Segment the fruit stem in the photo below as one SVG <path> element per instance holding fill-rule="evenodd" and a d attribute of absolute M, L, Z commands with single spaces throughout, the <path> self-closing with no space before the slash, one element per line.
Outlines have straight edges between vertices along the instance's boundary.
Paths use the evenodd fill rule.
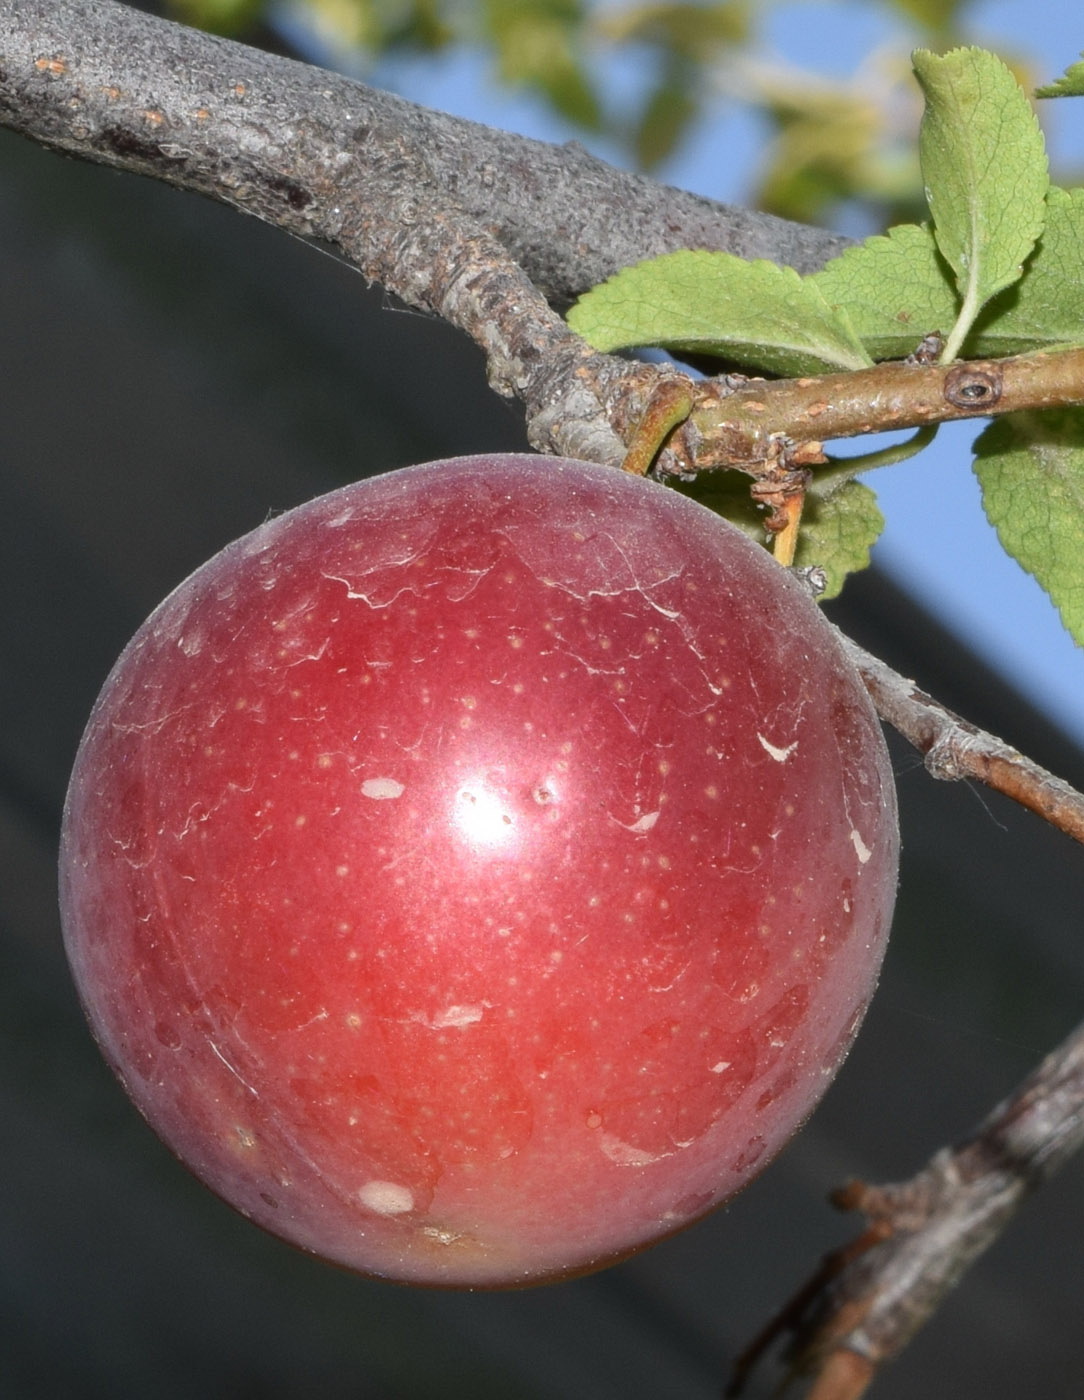
<path fill-rule="evenodd" d="M 783 519 L 783 526 L 773 536 L 773 554 L 777 561 L 785 567 L 793 566 L 797 545 L 800 522 L 805 499 L 805 491 L 786 496 L 778 509 Z"/>

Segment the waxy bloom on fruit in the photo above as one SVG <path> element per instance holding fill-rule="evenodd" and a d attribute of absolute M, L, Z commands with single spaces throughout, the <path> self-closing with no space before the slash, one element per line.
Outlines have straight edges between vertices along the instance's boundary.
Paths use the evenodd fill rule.
<path fill-rule="evenodd" d="M 61 898 L 69 958 L 97 1040 L 136 1104 L 175 1153 L 228 1202 L 282 1238 L 355 1269 L 403 1281 L 481 1286 L 524 1284 L 600 1266 L 690 1223 L 751 1180 L 811 1112 L 848 1049 L 878 975 L 895 892 L 898 834 L 890 769 L 876 717 L 832 630 L 796 580 L 732 527 L 668 488 L 581 462 L 498 455 L 445 461 L 365 480 L 270 521 L 219 554 L 178 588 L 142 626 L 106 682 L 80 747 L 66 807 Z"/>

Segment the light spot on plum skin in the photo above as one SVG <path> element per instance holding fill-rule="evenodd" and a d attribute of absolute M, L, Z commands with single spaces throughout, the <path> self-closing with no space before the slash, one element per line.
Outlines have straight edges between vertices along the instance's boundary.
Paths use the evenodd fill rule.
<path fill-rule="evenodd" d="M 603 1133 L 600 1140 L 600 1147 L 604 1155 L 618 1166 L 646 1166 L 674 1154 L 667 1152 L 654 1153 L 643 1150 L 623 1141 L 611 1134 Z"/>
<path fill-rule="evenodd" d="M 485 1003 L 469 1005 L 451 1005 L 424 1022 L 433 1029 L 462 1028 L 480 1021 L 484 1016 Z"/>
<path fill-rule="evenodd" d="M 364 797 L 374 800 L 382 800 L 395 799 L 401 796 L 405 789 L 405 785 L 392 777 L 377 777 L 366 779 L 361 786 L 361 792 Z"/>
<path fill-rule="evenodd" d="M 385 1216 L 393 1216 L 403 1214 L 412 1210 L 414 1206 L 413 1194 L 409 1188 L 396 1183 L 374 1178 L 358 1190 L 358 1198 L 362 1204 L 375 1213 Z"/>
<path fill-rule="evenodd" d="M 759 743 L 772 759 L 781 763 L 785 762 L 796 751 L 799 741 L 795 740 L 785 747 L 778 747 L 774 745 L 763 735 L 758 732 L 757 737 Z"/>
<path fill-rule="evenodd" d="M 872 855 L 872 851 L 866 846 L 860 834 L 857 829 L 852 829 L 850 837 L 859 861 L 863 865 L 869 861 Z"/>
<path fill-rule="evenodd" d="M 449 1246 L 464 1238 L 464 1232 L 451 1231 L 435 1226 L 426 1226 L 421 1228 L 421 1234 L 441 1245 Z"/>

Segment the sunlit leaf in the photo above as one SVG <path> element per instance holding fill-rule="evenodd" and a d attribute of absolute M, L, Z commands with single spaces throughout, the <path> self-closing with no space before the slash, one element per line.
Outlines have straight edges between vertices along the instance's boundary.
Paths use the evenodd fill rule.
<path fill-rule="evenodd" d="M 1019 278 L 1043 226 L 1048 176 L 1042 136 L 1030 104 L 1009 69 L 996 55 L 978 48 L 956 49 L 941 57 L 922 50 L 913 55 L 914 68 L 927 101 L 920 132 L 920 156 L 924 183 L 939 249 L 953 270 L 961 300 L 960 318 L 949 336 L 948 358 L 956 351 L 985 301 Z"/>
<path fill-rule="evenodd" d="M 677 65 L 673 71 L 669 71 L 650 93 L 636 123 L 634 138 L 634 150 L 638 165 L 645 170 L 651 170 L 671 155 L 679 145 L 697 115 L 699 105 L 692 93 L 693 84 L 683 65 Z"/>
<path fill-rule="evenodd" d="M 617 7 L 601 13 L 597 21 L 598 30 L 612 42 L 652 44 L 667 52 L 702 63 L 719 46 L 742 43 L 749 38 L 752 6 L 747 0 L 727 0 L 713 4 L 675 3 L 671 0 Z"/>
<path fill-rule="evenodd" d="M 170 0 L 169 9 L 174 16 L 184 23 L 220 34 L 236 34 L 254 21 L 262 8 L 262 0 Z"/>
<path fill-rule="evenodd" d="M 864 367 L 872 362 L 843 315 L 832 310 L 815 284 L 791 270 L 765 261 L 748 262 L 728 253 L 682 250 L 627 268 L 583 296 L 569 312 L 569 324 L 596 348 L 607 351 L 652 345 L 716 356 L 763 372 L 791 375 Z"/>
<path fill-rule="evenodd" d="M 1006 355 L 1060 344 L 1084 342 L 1084 189 L 1066 191 L 1053 186 L 1048 193 L 1045 226 L 1036 250 L 1026 265 L 1023 277 L 991 301 L 980 316 L 966 344 L 969 355 Z"/>
<path fill-rule="evenodd" d="M 934 35 L 951 34 L 957 27 L 959 13 L 969 0 L 891 0 L 892 7 L 909 19 L 916 21 Z"/>
<path fill-rule="evenodd" d="M 844 252 L 811 277 L 831 305 L 844 308 L 854 329 L 874 359 L 900 359 L 915 351 L 924 336 L 936 332 L 945 335 L 955 322 L 960 303 L 947 266 L 939 252 L 932 231 L 919 225 L 902 225 Z"/>
<path fill-rule="evenodd" d="M 584 17 L 583 6 L 575 0 L 485 0 L 483 11 L 488 36 L 497 51 L 499 75 L 506 82 L 535 88 L 546 95 L 558 114 L 588 130 L 600 130 L 603 120 L 594 80 L 585 61 L 581 39 Z"/>
<path fill-rule="evenodd" d="M 842 308 L 874 359 L 901 359 L 914 350 L 923 336 L 937 330 L 944 335 L 955 320 L 959 303 L 951 271 L 940 254 L 930 229 L 905 224 L 845 252 L 812 277 L 830 304 Z M 991 299 L 979 315 L 962 348 L 968 357 L 995 357 L 1084 341 L 1084 190 L 1065 191 L 1053 186 L 1046 197 L 1047 214 L 1043 234 L 1020 279 Z"/>
<path fill-rule="evenodd" d="M 1052 82 L 1036 89 L 1035 95 L 1040 98 L 1052 98 L 1084 95 L 1084 61 L 1077 61 L 1068 67 L 1064 75 Z"/>
<path fill-rule="evenodd" d="M 976 441 L 975 471 L 981 485 L 985 511 L 1006 550 L 1043 586 L 1058 609 L 1066 627 L 1077 642 L 1084 646 L 1084 411 L 1080 407 L 1006 416 L 989 426 Z"/>

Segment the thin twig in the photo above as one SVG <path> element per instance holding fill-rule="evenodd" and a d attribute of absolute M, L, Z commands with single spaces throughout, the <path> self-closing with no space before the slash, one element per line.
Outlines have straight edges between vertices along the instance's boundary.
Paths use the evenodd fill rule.
<path fill-rule="evenodd" d="M 738 1395 L 755 1364 L 775 1341 L 790 1337 L 785 1356 L 793 1377 L 813 1374 L 816 1378 L 808 1400 L 857 1400 L 883 1364 L 898 1355 L 978 1257 L 998 1238 L 1025 1199 L 1084 1146 L 1084 1027 L 1083 1023 L 956 1148 L 940 1150 L 916 1176 L 903 1183 L 881 1186 L 852 1183 L 835 1194 L 836 1205 L 864 1212 L 870 1224 L 858 1239 L 828 1259 L 739 1360 L 728 1395 Z"/>
<path fill-rule="evenodd" d="M 1084 403 L 1084 349 L 1065 348 L 1018 355 L 998 360 L 964 361 L 948 366 L 904 359 L 846 372 L 775 381 L 753 380 L 735 389 L 711 379 L 700 385 L 688 421 L 672 442 L 676 472 L 755 466 L 770 454 L 771 441 L 782 433 L 794 444 L 816 443 L 906 428 L 928 428 L 944 422 L 1001 416 L 1010 413 Z"/>
<path fill-rule="evenodd" d="M 925 766 L 933 777 L 944 780 L 975 779 L 1013 799 L 1077 841 L 1084 843 L 1084 795 L 998 738 L 965 721 L 841 633 L 844 646 L 870 694 L 878 713 L 925 756 Z"/>

